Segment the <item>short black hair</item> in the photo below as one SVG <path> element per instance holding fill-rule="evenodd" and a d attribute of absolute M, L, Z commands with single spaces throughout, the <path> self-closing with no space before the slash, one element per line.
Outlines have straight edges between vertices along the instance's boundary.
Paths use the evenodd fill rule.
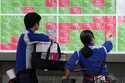
<path fill-rule="evenodd" d="M 38 25 L 41 19 L 41 16 L 38 14 L 34 12 L 32 12 L 27 14 L 26 14 L 24 18 L 24 22 L 26 29 L 27 30 L 28 30 L 33 27 L 35 23 L 38 23 Z"/>

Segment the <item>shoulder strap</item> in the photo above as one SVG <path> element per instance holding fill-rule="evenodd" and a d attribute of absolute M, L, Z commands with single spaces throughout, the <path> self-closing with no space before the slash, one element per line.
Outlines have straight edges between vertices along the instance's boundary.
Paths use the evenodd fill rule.
<path fill-rule="evenodd" d="M 47 59 L 48 61 L 50 54 L 50 50 L 53 44 L 52 40 L 51 43 L 47 51 L 46 61 Z"/>
<path fill-rule="evenodd" d="M 77 59 L 76 64 L 80 63 L 79 62 L 79 59 L 80 55 L 79 54 L 79 50 L 75 51 L 77 52 L 78 60 Z"/>
<path fill-rule="evenodd" d="M 77 50 L 77 54 L 78 58 L 80 57 L 79 52 L 79 50 Z"/>
<path fill-rule="evenodd" d="M 30 42 L 28 35 L 28 31 L 24 32 L 24 40 L 26 44 L 29 44 Z"/>

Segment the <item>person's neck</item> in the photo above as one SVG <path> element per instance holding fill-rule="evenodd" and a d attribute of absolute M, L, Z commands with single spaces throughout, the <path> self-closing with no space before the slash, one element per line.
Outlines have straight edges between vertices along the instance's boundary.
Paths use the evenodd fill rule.
<path fill-rule="evenodd" d="M 35 28 L 33 28 L 29 29 L 33 32 L 35 32 Z"/>
<path fill-rule="evenodd" d="M 91 43 L 87 46 L 94 46 L 96 44 L 93 43 Z"/>

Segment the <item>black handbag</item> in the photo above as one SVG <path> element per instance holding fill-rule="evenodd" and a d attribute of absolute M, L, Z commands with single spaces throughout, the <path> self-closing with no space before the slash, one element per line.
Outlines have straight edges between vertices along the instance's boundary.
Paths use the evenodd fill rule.
<path fill-rule="evenodd" d="M 52 42 L 45 42 L 43 43 L 42 41 L 43 45 L 41 43 L 35 43 L 34 46 L 32 54 L 31 62 L 32 68 L 36 69 L 40 69 L 45 70 L 43 69 L 54 70 L 64 70 L 65 62 L 67 61 L 62 61 L 60 60 L 61 56 L 61 52 L 59 44 L 55 42 L 51 41 Z M 51 52 L 52 48 L 56 49 L 58 51 L 55 53 Z M 51 58 L 53 54 L 56 55 L 56 59 L 53 59 Z M 43 46 L 46 44 L 47 44 L 47 46 Z M 55 46 L 52 45 L 57 45 Z M 43 51 L 40 50 L 45 50 Z"/>

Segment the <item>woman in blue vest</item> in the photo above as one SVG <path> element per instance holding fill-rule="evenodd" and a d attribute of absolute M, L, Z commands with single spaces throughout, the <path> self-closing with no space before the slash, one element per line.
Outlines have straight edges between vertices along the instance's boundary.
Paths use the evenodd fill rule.
<path fill-rule="evenodd" d="M 95 81 L 96 80 L 101 79 L 105 81 L 105 83 L 109 83 L 106 81 L 106 77 L 108 74 L 107 68 L 105 67 L 104 62 L 106 61 L 107 53 L 112 50 L 113 46 L 111 40 L 110 42 L 111 34 L 107 34 L 106 36 L 106 40 L 102 46 L 98 47 L 96 47 L 94 41 L 94 37 L 93 33 L 89 30 L 84 30 L 86 31 L 82 31 L 80 35 L 81 42 L 84 44 L 84 48 L 83 46 L 79 51 L 75 51 L 68 61 L 67 61 L 65 69 L 65 74 L 63 78 L 65 79 L 69 79 L 70 73 L 70 72 L 75 70 L 75 65 L 78 64 L 77 62 L 79 62 L 81 68 L 83 72 L 83 83 L 94 83 Z"/>

